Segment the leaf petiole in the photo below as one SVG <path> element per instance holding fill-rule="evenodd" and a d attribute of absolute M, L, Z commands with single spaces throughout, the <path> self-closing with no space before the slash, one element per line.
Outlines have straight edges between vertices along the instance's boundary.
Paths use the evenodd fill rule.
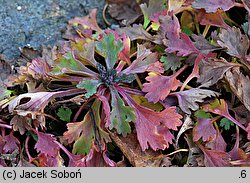
<path fill-rule="evenodd" d="M 78 118 L 82 111 L 92 99 L 96 98 L 97 97 L 93 95 L 93 96 L 88 99 L 87 100 L 79 109 L 76 113 L 72 121 L 75 122 L 76 122 Z"/>
<path fill-rule="evenodd" d="M 204 30 L 202 35 L 203 35 L 205 38 L 207 34 L 211 26 L 212 25 L 206 25 L 205 29 Z"/>
<path fill-rule="evenodd" d="M 92 108 L 90 106 L 89 110 L 92 123 L 93 121 L 93 126 L 94 130 L 93 128 L 94 132 L 95 140 L 98 146 L 100 151 L 102 151 L 102 147 L 100 142 L 101 136 L 99 130 L 98 130 L 94 115 Z"/>

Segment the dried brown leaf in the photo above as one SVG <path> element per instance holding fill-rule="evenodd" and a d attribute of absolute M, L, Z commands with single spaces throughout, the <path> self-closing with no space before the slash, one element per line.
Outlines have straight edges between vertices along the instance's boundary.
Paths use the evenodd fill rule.
<path fill-rule="evenodd" d="M 241 105 L 237 107 L 232 109 L 234 111 L 236 120 L 239 121 L 241 121 L 242 124 L 245 125 L 249 122 L 250 122 L 250 114 L 248 110 L 244 105 Z"/>
<path fill-rule="evenodd" d="M 194 45 L 201 53 L 206 54 L 208 54 L 213 51 L 220 49 L 221 49 L 221 48 L 210 44 L 208 40 L 206 40 L 204 36 L 200 35 L 193 34 L 192 37 L 193 38 L 195 42 L 194 41 Z"/>
<path fill-rule="evenodd" d="M 205 98 L 210 97 L 215 97 L 219 95 L 220 94 L 216 92 L 211 90 L 197 88 L 193 88 L 188 90 L 176 92 L 173 94 L 176 95 L 178 99 L 179 105 L 183 112 L 188 113 L 186 114 L 191 114 L 191 109 L 194 111 L 198 110 L 199 108 L 198 102 L 199 103 L 203 102 Z"/>
<path fill-rule="evenodd" d="M 225 75 L 225 79 L 228 83 L 232 91 L 239 99 L 245 106 L 250 112 L 250 80 L 248 76 L 245 76 L 240 72 L 239 67 L 237 67 L 227 71 Z"/>
<path fill-rule="evenodd" d="M 115 19 L 119 21 L 124 25 L 129 25 L 133 23 L 142 15 L 141 10 L 138 3 L 136 1 L 132 0 L 126 0 L 126 1 L 121 3 L 117 2 L 113 3 L 109 5 L 109 14 Z"/>
<path fill-rule="evenodd" d="M 187 4 L 186 0 L 169 0 L 167 1 L 168 5 L 168 10 L 169 12 L 173 11 L 175 15 L 176 14 L 177 14 L 182 11 L 186 8 Z"/>
<path fill-rule="evenodd" d="M 117 31 L 119 35 L 126 34 L 126 36 L 130 38 L 132 42 L 133 41 L 138 39 L 154 42 L 157 44 L 160 44 L 161 42 L 162 41 L 158 39 L 150 34 L 145 30 L 144 29 L 142 25 L 140 23 L 139 25 L 135 24 L 131 27 L 132 26 L 127 27 L 117 28 L 116 31 Z"/>
<path fill-rule="evenodd" d="M 245 143 L 243 147 L 244 149 L 245 147 L 245 152 L 249 154 L 250 150 L 250 141 L 246 143 Z"/>
<path fill-rule="evenodd" d="M 206 13 L 205 10 L 201 9 L 202 10 L 197 11 L 197 18 L 201 25 L 210 25 L 223 28 L 229 28 L 229 27 L 225 22 L 223 19 L 221 12 L 222 11 L 217 11 L 213 13 Z"/>
<path fill-rule="evenodd" d="M 5 80 L 12 72 L 11 66 L 10 64 L 10 60 L 7 60 L 4 56 L 0 54 L 0 82 Z"/>
<path fill-rule="evenodd" d="M 37 50 L 31 47 L 30 47 L 24 46 L 26 47 L 20 48 L 21 55 L 20 55 L 22 60 L 23 59 L 25 60 L 23 61 L 25 64 L 26 66 L 26 62 L 29 62 L 33 60 L 41 57 L 41 55 L 40 51 Z"/>
<path fill-rule="evenodd" d="M 13 125 L 13 130 L 15 131 L 19 131 L 22 136 L 25 132 L 27 128 L 28 131 L 31 127 L 31 118 L 30 118 L 23 116 L 16 115 L 11 119 L 10 124 Z"/>
<path fill-rule="evenodd" d="M 219 59 L 213 58 L 211 58 L 206 61 L 204 60 L 201 61 L 199 66 L 200 70 L 200 76 L 198 80 L 196 80 L 200 83 L 205 84 L 210 86 L 216 83 L 221 79 L 222 79 L 224 74 L 231 68 L 238 66 L 237 64 L 230 63 L 228 62 L 224 59 L 223 58 Z"/>
<path fill-rule="evenodd" d="M 181 135 L 189 129 L 193 128 L 194 127 L 194 123 L 192 119 L 191 119 L 189 115 L 186 115 L 184 122 L 179 131 L 176 138 L 176 142 L 175 143 L 176 147 L 178 147 L 178 142 Z"/>
<path fill-rule="evenodd" d="M 241 32 L 239 28 L 233 27 L 234 28 L 222 29 L 220 34 L 219 35 L 220 40 L 217 41 L 218 44 L 222 47 L 228 48 L 227 49 L 227 53 L 232 56 L 234 56 L 240 58 L 240 59 L 245 57 L 248 49 L 249 47 L 249 40 L 247 35 L 245 35 L 241 34 Z"/>
<path fill-rule="evenodd" d="M 138 142 L 136 135 L 133 133 L 129 134 L 126 138 L 113 133 L 111 134 L 110 134 L 112 139 L 120 149 L 123 153 L 124 155 L 134 167 L 156 167 L 165 166 L 167 165 L 166 161 L 170 167 L 171 163 L 170 160 L 166 157 L 162 157 L 160 152 L 154 151 L 152 149 L 148 149 L 144 151 L 143 152 Z"/>
<path fill-rule="evenodd" d="M 204 166 L 204 162 L 203 158 L 204 159 L 201 151 L 195 143 L 194 143 L 192 138 L 191 135 L 185 134 L 185 137 L 184 137 L 187 143 L 189 148 L 189 152 L 187 161 L 185 165 L 183 166 L 192 167 L 204 167 L 205 165 Z"/>

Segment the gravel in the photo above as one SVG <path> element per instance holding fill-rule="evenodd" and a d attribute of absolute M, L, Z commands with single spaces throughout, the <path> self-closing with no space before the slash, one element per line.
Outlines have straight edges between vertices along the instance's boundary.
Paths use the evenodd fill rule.
<path fill-rule="evenodd" d="M 8 59 L 14 59 L 18 57 L 20 53 L 19 47 L 29 46 L 36 49 L 40 49 L 42 45 L 50 45 L 52 46 L 58 43 L 58 41 L 62 40 L 62 32 L 66 29 L 67 21 L 75 17 L 81 17 L 87 15 L 90 10 L 94 8 L 98 9 L 97 21 L 101 27 L 105 27 L 105 23 L 103 22 L 101 12 L 105 2 L 104 0 L 33 0 L 0 0 L 0 54 L 4 54 Z"/>

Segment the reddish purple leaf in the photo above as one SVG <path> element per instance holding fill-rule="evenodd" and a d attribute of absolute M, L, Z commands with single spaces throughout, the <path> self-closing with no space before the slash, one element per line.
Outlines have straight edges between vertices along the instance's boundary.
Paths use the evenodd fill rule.
<path fill-rule="evenodd" d="M 192 3 L 192 7 L 196 9 L 199 9 L 203 8 L 207 11 L 205 12 L 216 12 L 219 8 L 225 11 L 226 11 L 230 9 L 234 6 L 234 0 L 196 0 Z"/>
<path fill-rule="evenodd" d="M 220 11 L 216 11 L 215 13 L 207 13 L 203 10 L 199 10 L 201 11 L 198 11 L 198 16 L 197 14 L 198 21 L 199 21 L 201 25 L 210 25 L 218 27 L 225 28 L 225 29 L 230 27 L 230 26 L 226 24 L 224 20 Z"/>
<path fill-rule="evenodd" d="M 78 24 L 82 26 L 83 26 L 84 29 L 89 29 L 94 30 L 101 33 L 102 31 L 101 29 L 98 25 L 96 19 L 97 9 L 94 9 L 89 13 L 90 14 L 84 17 L 77 17 L 72 20 L 69 21 L 70 26 L 71 25 Z"/>
<path fill-rule="evenodd" d="M 14 150 L 19 149 L 20 142 L 19 141 L 16 137 L 14 137 L 12 133 L 11 134 L 4 136 L 3 139 L 5 142 L 5 144 L 3 148 L 4 152 L 7 153 L 7 152 L 12 153 Z"/>
<path fill-rule="evenodd" d="M 164 71 L 163 65 L 164 66 L 161 62 L 158 61 L 150 65 L 147 69 L 148 72 L 150 72 L 163 73 Z"/>
<path fill-rule="evenodd" d="M 179 36 L 179 38 L 177 39 L 169 37 L 168 38 L 167 36 L 168 40 L 164 40 L 164 45 L 168 46 L 167 47 L 165 51 L 169 53 L 177 52 L 177 56 L 187 56 L 194 53 L 198 54 L 199 52 L 199 51 L 194 45 L 190 38 L 185 34 L 184 33 L 180 33 Z"/>
<path fill-rule="evenodd" d="M 246 129 L 248 133 L 247 136 L 248 140 L 250 140 L 250 123 L 249 121 L 247 128 Z"/>
<path fill-rule="evenodd" d="M 55 157 L 53 157 L 47 156 L 47 162 L 45 163 L 46 165 L 46 167 L 62 167 L 65 165 L 63 164 L 64 162 L 60 154 L 58 153 L 59 154 Z"/>
<path fill-rule="evenodd" d="M 119 59 L 124 61 L 128 63 L 130 63 L 130 55 L 131 41 L 129 37 L 125 37 L 127 36 L 124 34 L 122 35 L 123 41 L 122 39 L 123 43 L 123 49 L 118 56 Z"/>
<path fill-rule="evenodd" d="M 167 108 L 160 112 L 156 112 L 150 109 L 137 104 L 133 99 L 120 88 L 118 89 L 120 93 L 130 106 L 134 108 L 136 116 L 135 125 L 138 139 L 142 149 L 144 151 L 148 148 L 148 144 L 154 150 L 160 149 L 164 149 L 169 147 L 169 142 L 171 145 L 173 137 L 173 136 L 169 131 L 169 129 L 177 130 L 177 127 L 181 125 L 183 121 L 179 120 L 183 117 L 177 113 L 176 114 L 175 107 L 171 107 Z"/>
<path fill-rule="evenodd" d="M 250 56 L 247 56 L 246 59 L 249 63 L 250 61 Z M 249 35 L 250 35 L 250 34 L 249 33 Z"/>
<path fill-rule="evenodd" d="M 56 157 L 58 155 L 59 147 L 57 143 L 56 142 L 55 143 L 56 139 L 53 135 L 46 133 L 38 132 L 38 131 L 36 132 L 38 136 L 38 140 L 35 146 L 35 147 L 39 153 L 40 151 L 41 155 L 43 153 L 46 155 L 53 157 Z"/>
<path fill-rule="evenodd" d="M 179 74 L 183 72 L 186 67 L 183 67 L 172 75 L 171 76 L 155 75 L 150 75 L 145 79 L 150 82 L 148 83 L 143 84 L 143 91 L 148 93 L 145 96 L 148 100 L 150 102 L 156 103 L 161 100 L 164 100 L 169 94 L 171 90 L 173 91 L 177 89 L 179 87 L 180 83 L 180 81 L 175 78 L 179 75 Z"/>
<path fill-rule="evenodd" d="M 226 152 L 217 150 L 209 150 L 207 149 L 198 142 L 197 143 L 198 147 L 201 149 L 204 154 L 204 163 L 206 167 L 225 167 L 230 166 L 229 159 L 230 161 L 230 157 Z"/>
<path fill-rule="evenodd" d="M 85 158 L 86 167 L 115 167 L 116 165 L 116 163 L 109 158 L 106 153 L 107 153 L 107 152 L 106 148 L 104 151 L 100 152 L 98 151 L 94 145 L 92 145 L 92 149 L 91 147 L 89 154 L 83 158 Z"/>
<path fill-rule="evenodd" d="M 248 12 L 248 34 L 250 37 L 250 1 L 248 0 L 242 0 L 243 3 L 245 8 Z M 248 61 L 250 61 L 250 58 L 248 58 Z"/>
<path fill-rule="evenodd" d="M 178 18 L 174 15 L 167 15 L 163 16 L 160 16 L 159 19 L 160 26 L 159 31 L 160 36 L 161 34 L 162 39 L 166 39 L 164 38 L 176 40 L 179 38 L 179 34 L 181 31 L 179 22 Z"/>
<path fill-rule="evenodd" d="M 228 119 L 232 121 L 234 123 L 240 127 L 245 131 L 247 131 L 247 129 L 239 122 L 230 115 L 228 109 L 227 102 L 226 104 L 225 100 L 221 99 L 220 100 L 216 99 L 215 101 L 211 102 L 211 103 L 204 106 L 203 105 L 203 109 L 216 114 L 223 116 Z"/>
<path fill-rule="evenodd" d="M 155 14 L 148 19 L 151 21 L 159 24 L 160 18 L 161 16 L 161 18 L 170 14 L 171 16 L 173 13 L 168 11 L 167 9 L 163 9 L 162 11 L 157 11 L 159 12 L 153 13 Z"/>
<path fill-rule="evenodd" d="M 206 167 L 226 167 L 230 166 L 229 159 L 230 159 L 228 154 L 227 153 L 223 151 L 211 150 L 205 150 L 207 149 L 203 150 L 204 155 L 205 157 L 204 162 Z"/>
<path fill-rule="evenodd" d="M 217 129 L 216 138 L 206 143 L 206 147 L 212 150 L 215 150 L 224 151 L 225 153 L 227 145 L 222 136 L 220 132 Z"/>
<path fill-rule="evenodd" d="M 4 153 L 3 150 L 5 143 L 5 142 L 1 135 L 0 136 L 0 154 L 3 154 Z M 0 159 L 0 167 L 6 167 L 7 166 L 4 160 L 2 159 Z"/>
<path fill-rule="evenodd" d="M 248 157 L 249 156 L 250 158 L 250 155 L 248 155 L 241 149 L 239 147 L 239 143 L 240 139 L 239 134 L 239 128 L 236 128 L 236 139 L 235 144 L 233 148 L 229 153 L 231 157 L 232 161 L 240 160 L 244 160 L 243 161 L 247 159 Z"/>
<path fill-rule="evenodd" d="M 0 134 L 0 153 L 2 154 L 3 153 L 3 149 L 5 144 L 5 142 L 2 136 Z"/>
<path fill-rule="evenodd" d="M 217 133 L 213 125 L 214 120 L 209 118 L 198 118 L 197 123 L 193 130 L 193 139 L 194 141 L 198 141 L 201 137 L 203 141 L 210 141 L 215 139 Z"/>
<path fill-rule="evenodd" d="M 159 134 L 160 135 L 163 137 L 160 137 L 164 139 L 164 143 L 168 143 L 167 144 L 165 148 L 167 148 L 170 146 L 168 145 L 173 143 L 172 141 L 174 138 L 173 134 L 170 132 L 169 128 L 164 125 L 161 125 L 157 126 L 157 131 Z M 146 135 L 145 133 L 144 135 Z"/>
<path fill-rule="evenodd" d="M 82 155 L 77 155 L 73 154 L 66 149 L 61 143 L 57 142 L 56 142 L 62 151 L 64 151 L 68 157 L 69 158 L 68 167 L 85 167 L 86 165 L 84 160 L 84 156 Z"/>
<path fill-rule="evenodd" d="M 148 83 L 143 84 L 143 91 L 147 93 L 145 96 L 148 100 L 150 102 L 156 103 L 161 100 L 161 101 L 165 99 L 169 94 L 171 90 L 173 91 L 177 89 L 179 87 L 180 83 L 180 81 L 176 79 L 176 75 L 174 74 L 170 76 L 156 75 L 154 75 L 146 77 L 146 80 L 150 82 Z"/>
<path fill-rule="evenodd" d="M 98 99 L 102 102 L 103 107 L 102 107 L 105 114 L 105 120 L 104 118 L 105 124 L 106 129 L 110 124 L 111 123 L 110 118 L 110 107 L 109 102 L 107 98 L 103 96 L 98 93 L 97 95 Z"/>
<path fill-rule="evenodd" d="M 181 32 L 180 27 L 179 21 L 175 15 L 171 16 L 168 15 L 160 17 L 160 28 L 159 30 L 160 34 L 163 38 L 163 42 L 165 46 L 167 46 L 166 50 L 165 51 L 169 53 L 178 52 L 177 55 L 178 56 L 185 56 L 189 55 L 193 53 L 199 53 L 199 50 L 195 47 L 193 43 L 187 35 Z"/>
<path fill-rule="evenodd" d="M 236 128 L 236 140 L 235 144 L 233 148 L 229 153 L 231 157 L 231 164 L 233 164 L 235 166 L 250 166 L 250 155 L 245 152 L 247 152 L 247 148 L 244 152 L 243 150 L 239 148 L 240 135 L 239 134 L 239 128 Z M 247 129 L 249 132 L 250 130 L 250 124 L 249 122 Z M 248 137 L 249 137 L 249 133 L 248 132 Z M 249 139 L 250 139 L 250 138 L 247 138 Z"/>
<path fill-rule="evenodd" d="M 243 3 L 246 10 L 250 13 L 250 1 L 248 0 L 242 0 Z"/>
<path fill-rule="evenodd" d="M 188 83 L 189 82 L 194 78 L 198 78 L 200 77 L 199 72 L 199 64 L 203 59 L 204 58 L 203 54 L 200 53 L 196 58 L 194 62 L 194 66 L 192 72 L 184 82 L 182 85 L 181 89 L 180 89 L 181 91 L 184 90 L 185 87 Z"/>
<path fill-rule="evenodd" d="M 69 158 L 69 162 L 68 167 L 85 167 L 86 165 L 84 159 L 85 158 L 81 155 L 75 155 L 70 153 L 71 155 Z"/>
<path fill-rule="evenodd" d="M 123 73 L 129 75 L 127 74 L 143 73 L 146 71 L 152 70 L 152 66 L 153 67 L 155 63 L 157 63 L 159 59 L 158 58 L 158 53 L 153 53 L 148 49 L 144 46 L 142 45 L 138 45 L 137 49 L 137 59 L 134 61 L 132 63 L 129 67 L 122 71 L 122 75 Z M 157 72 L 164 72 L 163 67 L 162 69 Z"/>
<path fill-rule="evenodd" d="M 172 143 L 173 136 L 169 131 L 171 128 L 175 130 L 177 130 L 177 126 L 180 126 L 182 122 L 180 120 L 182 117 L 178 114 L 175 111 L 175 107 L 168 108 L 161 112 L 155 112 L 147 108 L 137 105 L 135 111 L 137 118 L 135 121 L 135 123 L 137 134 L 138 139 L 143 150 L 148 149 L 148 143 L 153 150 L 162 149 L 168 148 L 170 146 L 168 145 Z M 164 123 L 164 125 L 160 125 L 160 123 Z"/>
<path fill-rule="evenodd" d="M 56 155 L 57 156 L 54 156 L 52 157 L 47 154 L 43 153 L 40 153 L 36 159 L 38 162 L 38 166 L 41 167 L 60 167 L 64 166 L 63 164 L 63 160 L 59 153 L 59 150 Z"/>

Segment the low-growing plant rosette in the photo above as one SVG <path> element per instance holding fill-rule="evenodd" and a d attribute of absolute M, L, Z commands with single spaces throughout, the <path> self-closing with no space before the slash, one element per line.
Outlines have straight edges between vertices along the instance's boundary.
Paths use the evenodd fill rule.
<path fill-rule="evenodd" d="M 250 109 L 249 81 L 249 18 L 243 26 L 242 31 L 225 12 L 235 7 L 243 8 L 249 13 L 250 6 L 245 0 L 240 3 L 229 0 L 224 2 L 196 0 L 190 1 L 174 1 L 150 0 L 146 3 L 138 4 L 144 19 L 143 25 L 137 24 L 131 26 L 102 30 L 96 22 L 96 9 L 87 16 L 82 18 L 78 17 L 70 21 L 64 36 L 67 40 L 56 50 L 54 49 L 20 68 L 18 74 L 10 77 L 4 87 L 0 90 L 1 98 L 0 105 L 1 109 L 0 126 L 2 130 L 0 138 L 0 153 L 15 157 L 20 154 L 18 165 L 23 166 L 120 166 L 112 155 L 117 147 L 133 166 L 143 161 L 145 167 L 179 152 L 189 151 L 189 155 L 185 155 L 188 166 L 194 156 L 191 151 L 197 148 L 204 163 L 200 166 L 249 166 L 250 156 L 240 143 L 240 137 L 246 141 L 250 141 L 250 121 L 243 122 L 236 105 L 248 113 Z M 235 144 L 229 144 L 224 135 L 229 131 L 235 135 Z M 136 135 L 135 143 L 138 147 L 124 145 L 126 140 L 131 138 Z M 1 166 L 10 166 L 4 157 L 0 162 Z M 230 93 L 231 100 L 224 96 L 223 93 Z M 180 144 L 179 138 L 188 144 Z M 193 166 L 199 166 L 197 160 Z M 180 157 L 175 157 L 181 163 Z"/>

